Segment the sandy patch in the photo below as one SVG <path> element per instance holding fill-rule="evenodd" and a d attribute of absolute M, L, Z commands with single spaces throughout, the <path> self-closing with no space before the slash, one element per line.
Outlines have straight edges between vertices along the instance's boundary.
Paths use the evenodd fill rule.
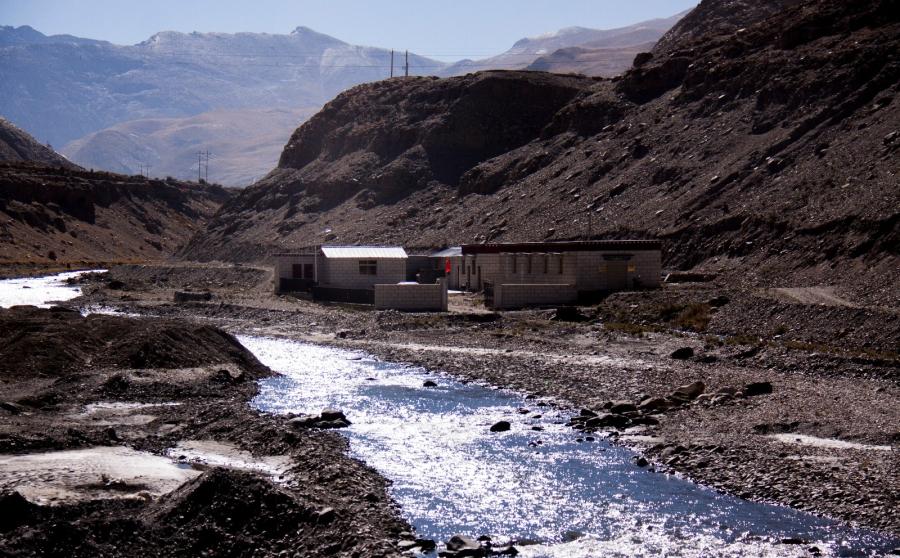
<path fill-rule="evenodd" d="M 30 501 L 40 504 L 52 504 L 92 499 L 124 498 L 149 495 L 158 496 L 170 492 L 201 473 L 188 465 L 178 464 L 166 458 L 120 446 L 116 447 L 103 447 L 9 456 L 0 456 L 0 489 L 17 491 Z"/>
<path fill-rule="evenodd" d="M 277 480 L 284 480 L 287 471 L 292 465 L 291 459 L 286 456 L 254 456 L 250 453 L 230 444 L 211 440 L 184 440 L 166 453 L 172 457 L 181 461 L 215 467 L 225 467 L 242 470 L 260 472 L 270 476 Z"/>
<path fill-rule="evenodd" d="M 836 439 L 823 438 L 805 435 L 786 433 L 768 435 L 769 437 L 783 443 L 803 445 L 829 449 L 852 449 L 863 450 L 886 451 L 891 451 L 893 447 L 882 445 L 871 445 L 845 441 Z"/>

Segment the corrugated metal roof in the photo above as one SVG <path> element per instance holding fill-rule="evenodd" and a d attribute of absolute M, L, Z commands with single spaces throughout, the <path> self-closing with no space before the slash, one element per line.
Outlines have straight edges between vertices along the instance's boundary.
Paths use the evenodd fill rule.
<path fill-rule="evenodd" d="M 360 258 L 379 259 L 407 259 L 406 251 L 401 247 L 356 246 L 322 246 L 321 249 L 326 258 L 345 259 L 356 259 Z"/>
<path fill-rule="evenodd" d="M 442 250 L 436 251 L 428 255 L 431 257 L 442 258 L 453 257 L 462 255 L 462 247 L 452 247 L 446 248 Z"/>

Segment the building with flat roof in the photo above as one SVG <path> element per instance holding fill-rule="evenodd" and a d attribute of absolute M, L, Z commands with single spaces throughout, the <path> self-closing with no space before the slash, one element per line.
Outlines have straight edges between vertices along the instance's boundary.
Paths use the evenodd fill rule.
<path fill-rule="evenodd" d="M 412 311 L 447 311 L 447 286 L 445 281 L 433 281 L 429 284 L 412 284 L 406 281 L 408 276 L 407 255 L 403 247 L 377 246 L 311 246 L 295 252 L 274 254 L 275 266 L 275 293 L 296 292 L 308 292 L 317 300 L 366 304 L 373 304 L 380 309 L 394 309 Z"/>
<path fill-rule="evenodd" d="M 661 280 L 661 243 L 656 240 L 605 240 L 601 241 L 572 241 L 478 244 L 462 245 L 458 256 L 450 255 L 445 259 L 451 272 L 447 276 L 449 288 L 473 291 L 484 291 L 488 303 L 498 308 L 569 303 L 588 299 L 603 293 L 630 289 L 659 287 Z"/>

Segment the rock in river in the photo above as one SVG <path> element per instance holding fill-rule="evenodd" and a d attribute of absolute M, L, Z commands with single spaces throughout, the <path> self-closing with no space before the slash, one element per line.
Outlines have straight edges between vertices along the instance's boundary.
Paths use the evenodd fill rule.
<path fill-rule="evenodd" d="M 503 432 L 511 430 L 511 424 L 507 421 L 499 421 L 490 427 L 490 432 Z"/>

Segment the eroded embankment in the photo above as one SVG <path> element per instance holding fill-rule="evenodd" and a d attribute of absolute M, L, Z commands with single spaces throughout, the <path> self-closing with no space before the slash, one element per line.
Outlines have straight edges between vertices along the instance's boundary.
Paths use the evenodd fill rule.
<path fill-rule="evenodd" d="M 4 513 L 0 528 L 0 554 L 15 556 L 65 555 L 70 556 L 125 555 L 161 556 L 215 554 L 241 555 L 274 554 L 285 550 L 305 556 L 346 555 L 393 556 L 399 533 L 407 529 L 386 494 L 386 482 L 370 468 L 346 456 L 346 440 L 332 432 L 292 429 L 282 419 L 257 413 L 247 405 L 258 389 L 256 381 L 272 373 L 230 335 L 213 327 L 169 320 L 91 315 L 55 308 L 20 307 L 0 311 L 0 475 Z"/>

